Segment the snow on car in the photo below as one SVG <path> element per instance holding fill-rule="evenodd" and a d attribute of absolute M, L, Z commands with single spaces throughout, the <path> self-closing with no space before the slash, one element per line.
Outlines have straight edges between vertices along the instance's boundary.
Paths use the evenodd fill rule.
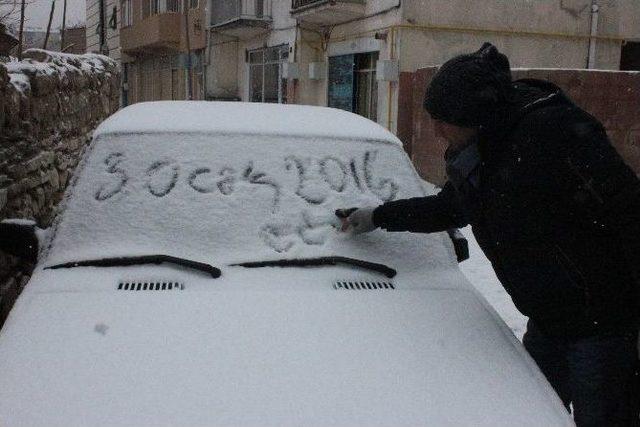
<path fill-rule="evenodd" d="M 395 135 L 357 115 L 329 108 L 235 103 L 156 102 L 133 105 L 118 112 L 99 126 L 64 201 L 63 212 L 41 242 L 38 266 L 0 332 L 0 425 L 154 425 L 436 425 L 547 426 L 573 423 L 557 397 L 518 341 L 460 273 L 448 234 L 372 233 L 353 237 L 341 232 L 335 208 L 378 204 L 390 200 L 425 195 L 425 189 Z"/>

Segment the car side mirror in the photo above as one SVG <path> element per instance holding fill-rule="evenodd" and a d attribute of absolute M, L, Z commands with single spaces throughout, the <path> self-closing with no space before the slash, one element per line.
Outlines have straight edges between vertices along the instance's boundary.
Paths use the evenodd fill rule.
<path fill-rule="evenodd" d="M 34 221 L 18 219 L 5 219 L 0 222 L 0 250 L 33 262 L 37 260 L 39 248 L 39 243 L 38 232 L 42 230 L 39 229 Z"/>
<path fill-rule="evenodd" d="M 457 259 L 458 263 L 462 262 L 470 258 L 468 242 L 460 230 L 455 228 L 447 230 L 447 232 L 452 241 Z"/>

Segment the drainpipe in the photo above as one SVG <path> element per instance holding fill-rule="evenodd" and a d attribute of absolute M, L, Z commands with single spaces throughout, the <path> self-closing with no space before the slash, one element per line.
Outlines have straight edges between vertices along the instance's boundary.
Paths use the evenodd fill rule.
<path fill-rule="evenodd" d="M 393 82 L 389 81 L 387 91 L 387 129 L 392 132 L 392 108 L 393 100 L 392 83 Z M 392 26 L 389 32 L 390 34 L 390 45 L 389 49 L 390 49 L 389 59 L 394 61 L 395 53 L 394 55 L 395 49 L 395 28 Z"/>
<path fill-rule="evenodd" d="M 184 0 L 183 3 L 184 24 L 185 28 L 186 50 L 186 87 L 186 96 L 187 100 L 193 100 L 193 91 L 192 68 L 191 48 L 190 37 L 190 27 L 189 12 L 190 6 L 187 0 Z"/>
<path fill-rule="evenodd" d="M 99 0 L 99 9 L 100 7 L 99 16 L 99 25 L 98 29 L 99 41 L 99 49 L 101 54 L 108 54 L 106 47 L 107 47 L 107 43 L 105 31 L 106 21 L 106 17 L 105 4 L 104 0 Z"/>
<path fill-rule="evenodd" d="M 599 7 L 596 0 L 592 0 L 591 5 L 591 26 L 589 42 L 589 46 L 587 66 L 588 69 L 592 69 L 595 67 L 596 45 L 597 40 L 596 39 L 598 31 L 598 27 Z"/>

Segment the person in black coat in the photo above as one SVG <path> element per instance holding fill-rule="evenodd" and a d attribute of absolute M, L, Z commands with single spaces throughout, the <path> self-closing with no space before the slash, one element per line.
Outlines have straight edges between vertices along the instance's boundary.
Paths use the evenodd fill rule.
<path fill-rule="evenodd" d="M 427 88 L 424 106 L 435 122 L 436 132 L 450 143 L 445 156 L 448 180 L 438 195 L 387 202 L 381 206 L 342 210 L 344 229 L 359 234 L 379 227 L 388 231 L 437 232 L 470 224 L 476 239 L 517 308 L 530 319 L 523 343 L 568 409 L 572 402 L 575 422 L 580 426 L 637 425 L 640 392 L 632 389 L 638 362 L 637 345 L 640 309 L 640 181 L 612 147 L 601 123 L 577 106 L 551 82 L 529 79 L 512 81 L 508 58 L 487 42 L 477 52 L 452 58 L 441 67 Z"/>

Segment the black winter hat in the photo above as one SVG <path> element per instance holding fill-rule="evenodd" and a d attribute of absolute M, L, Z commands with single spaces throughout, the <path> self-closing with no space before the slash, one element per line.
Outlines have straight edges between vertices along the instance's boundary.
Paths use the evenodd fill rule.
<path fill-rule="evenodd" d="M 505 107 L 512 89 L 512 81 L 509 61 L 507 57 L 499 52 L 497 48 L 487 41 L 479 50 L 473 53 L 457 56 L 444 63 L 435 75 L 427 88 L 424 101 L 424 107 L 433 118 L 452 124 L 464 127 L 488 126 L 495 123 L 500 111 Z"/>

